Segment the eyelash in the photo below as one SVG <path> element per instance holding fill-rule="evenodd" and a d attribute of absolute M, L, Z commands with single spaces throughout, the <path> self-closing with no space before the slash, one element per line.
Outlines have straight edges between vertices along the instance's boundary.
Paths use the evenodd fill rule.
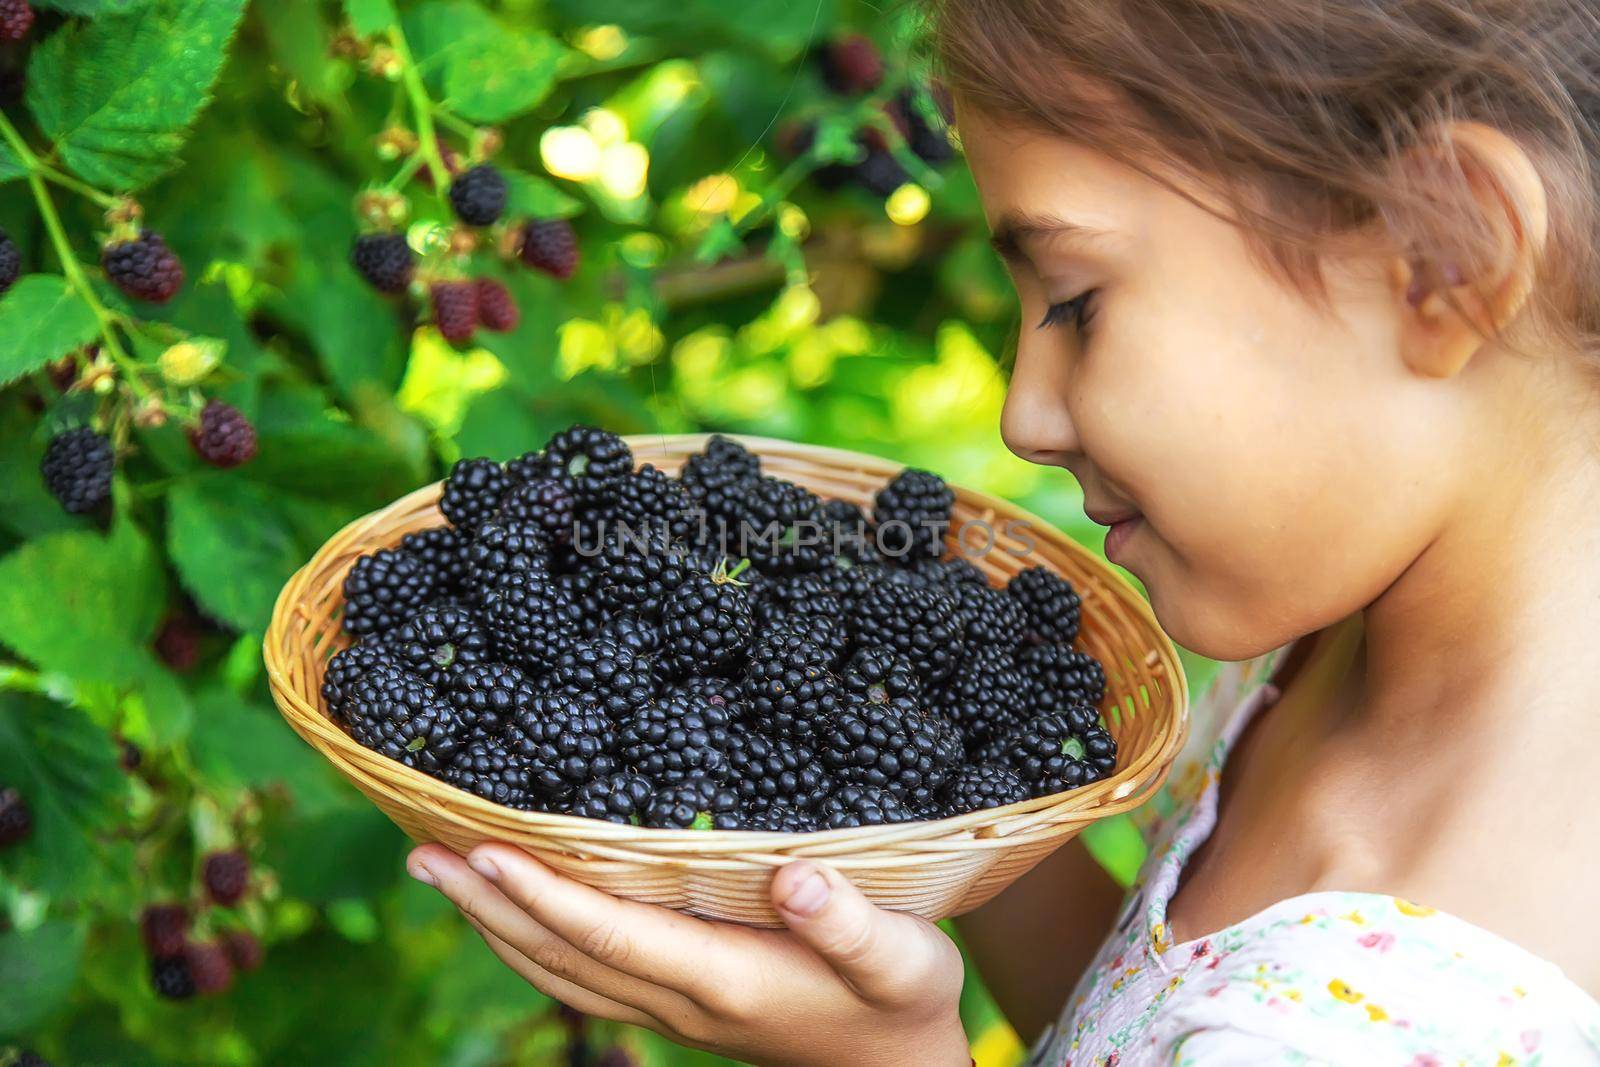
<path fill-rule="evenodd" d="M 1069 300 L 1049 305 L 1043 318 L 1036 328 L 1043 328 L 1057 325 L 1065 321 L 1071 321 L 1074 327 L 1080 334 L 1084 332 L 1092 316 L 1089 306 L 1090 300 L 1097 290 L 1091 289 L 1083 292 Z"/>

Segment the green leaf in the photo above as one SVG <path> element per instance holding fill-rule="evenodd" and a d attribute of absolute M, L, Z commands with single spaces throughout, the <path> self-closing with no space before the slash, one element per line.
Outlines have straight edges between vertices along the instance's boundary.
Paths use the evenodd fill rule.
<path fill-rule="evenodd" d="M 152 0 L 32 0 L 35 8 L 53 9 L 66 14 L 91 17 L 100 15 L 124 13 L 147 6 Z"/>
<path fill-rule="evenodd" d="M 265 631 L 278 591 L 303 560 L 302 549 L 278 511 L 271 495 L 255 484 L 227 475 L 206 475 L 178 484 L 169 495 L 168 550 L 184 585 L 208 613 L 240 630 Z"/>
<path fill-rule="evenodd" d="M 230 787 L 260 788 L 281 784 L 289 788 L 301 817 L 316 817 L 350 804 L 353 797 L 319 754 L 304 743 L 272 709 L 261 707 L 221 688 L 203 693 L 197 698 L 198 714 L 188 744 L 199 772 L 215 784 Z M 255 640 L 255 656 L 259 659 L 259 640 Z"/>
<path fill-rule="evenodd" d="M 583 208 L 581 201 L 563 192 L 551 181 L 525 172 L 509 169 L 501 169 L 509 185 L 507 214 L 515 216 L 523 215 L 539 218 L 565 218 L 577 215 Z"/>
<path fill-rule="evenodd" d="M 354 31 L 359 35 L 370 36 L 382 32 L 398 21 L 392 0 L 345 0 L 345 10 Z"/>
<path fill-rule="evenodd" d="M 246 0 L 158 0 L 135 11 L 64 28 L 38 47 L 29 68 L 27 100 L 42 130 L 52 141 L 62 160 L 88 182 L 121 191 L 137 190 L 173 167 L 190 125 L 209 99 Z"/>
<path fill-rule="evenodd" d="M 66 1000 L 77 978 L 83 954 L 86 930 L 82 923 L 55 919 L 26 932 L 12 930 L 0 936 L 0 987 L 8 991 L 8 995 L 0 999 L 0 1036 L 21 1035 L 43 1020 Z"/>
<path fill-rule="evenodd" d="M 0 184 L 22 176 L 25 172 L 20 160 L 6 143 L 0 142 Z"/>
<path fill-rule="evenodd" d="M 92 310 L 60 275 L 30 274 L 21 279 L 0 301 L 0 387 L 91 341 L 98 333 L 98 323 Z"/>
<path fill-rule="evenodd" d="M 420 6 L 406 18 L 405 28 L 420 66 L 432 84 L 441 87 L 443 103 L 466 120 L 483 123 L 500 123 L 533 109 L 548 95 L 567 50 L 555 39 L 541 32 L 510 27 L 470 0 L 433 0 Z"/>

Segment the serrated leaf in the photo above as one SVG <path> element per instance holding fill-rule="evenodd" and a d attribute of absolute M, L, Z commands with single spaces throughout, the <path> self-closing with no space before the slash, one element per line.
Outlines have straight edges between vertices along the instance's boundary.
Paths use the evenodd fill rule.
<path fill-rule="evenodd" d="M 265 631 L 278 590 L 304 559 L 301 547 L 277 511 L 272 495 L 256 485 L 233 476 L 212 474 L 178 484 L 168 496 L 168 550 L 185 587 L 208 613 L 240 630 Z"/>
<path fill-rule="evenodd" d="M 0 300 L 0 387 L 89 342 L 98 334 L 98 324 L 93 311 L 60 275 L 30 274 L 21 279 Z"/>
<path fill-rule="evenodd" d="M 147 6 L 152 0 L 33 0 L 33 7 L 56 10 L 66 14 L 90 17 L 102 15 L 125 13 Z"/>
<path fill-rule="evenodd" d="M 325 760 L 290 730 L 275 711 L 252 703 L 223 689 L 214 689 L 198 695 L 196 724 L 187 742 L 198 770 L 209 780 L 221 786 L 258 788 L 281 784 L 291 790 L 299 817 L 316 817 L 351 803 L 350 791 L 343 788 Z M 260 663 L 260 638 L 251 641 L 253 658 Z"/>
<path fill-rule="evenodd" d="M 39 124 L 67 166 L 92 183 L 124 192 L 139 189 L 172 168 L 192 122 L 208 101 L 246 0 L 158 0 L 129 14 L 109 15 L 93 22 L 65 27 L 38 47 L 29 68 L 27 100 Z"/>
<path fill-rule="evenodd" d="M 0 1036 L 19 1036 L 42 1021 L 66 1000 L 78 975 L 84 947 L 86 930 L 82 923 L 54 919 L 28 931 L 11 930 L 0 936 L 0 988 L 8 990 L 8 995 L 0 999 Z"/>
<path fill-rule="evenodd" d="M 398 21 L 392 0 L 345 0 L 345 11 L 354 31 L 359 35 L 368 36 L 382 32 Z"/>
<path fill-rule="evenodd" d="M 552 181 L 521 171 L 502 169 L 508 183 L 508 214 L 515 216 L 524 215 L 536 218 L 568 218 L 576 215 L 583 210 L 582 202 L 563 192 Z"/>
<path fill-rule="evenodd" d="M 536 107 L 551 90 L 567 49 L 549 35 L 508 25 L 469 0 L 431 0 L 409 14 L 404 25 L 419 64 L 431 84 L 437 86 L 450 110 L 471 121 L 485 123 L 503 122 Z"/>

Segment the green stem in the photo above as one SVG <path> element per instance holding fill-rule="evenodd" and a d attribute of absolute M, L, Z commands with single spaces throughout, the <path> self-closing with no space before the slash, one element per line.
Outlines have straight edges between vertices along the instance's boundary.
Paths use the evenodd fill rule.
<path fill-rule="evenodd" d="M 433 176 L 435 191 L 442 195 L 450 183 L 450 172 L 444 162 L 433 120 L 433 103 L 428 96 L 402 28 L 397 24 L 389 27 L 388 37 L 401 61 L 402 82 L 415 118 L 421 150 Z"/>
<path fill-rule="evenodd" d="M 385 190 L 394 191 L 404 186 L 422 165 L 425 160 L 420 150 L 409 156 L 397 172 L 384 186 Z"/>
<path fill-rule="evenodd" d="M 470 141 L 478 132 L 478 128 L 472 124 L 460 118 L 439 104 L 433 104 L 434 115 L 441 124 L 453 130 Z"/>
<path fill-rule="evenodd" d="M 735 234 L 746 234 L 771 211 L 778 203 L 782 201 L 814 170 L 823 162 L 813 151 L 805 153 L 789 163 L 773 182 L 771 187 L 758 204 L 732 224 Z"/>
<path fill-rule="evenodd" d="M 40 175 L 49 181 L 94 202 L 103 208 L 110 209 L 118 205 L 118 199 L 35 158 L 36 168 Z"/>

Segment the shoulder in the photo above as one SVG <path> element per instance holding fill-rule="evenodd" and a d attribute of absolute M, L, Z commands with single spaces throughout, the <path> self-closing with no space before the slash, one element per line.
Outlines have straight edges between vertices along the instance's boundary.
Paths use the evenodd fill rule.
<path fill-rule="evenodd" d="M 1158 1014 L 1149 1036 L 1173 1063 L 1209 1067 L 1234 1063 L 1436 1064 L 1537 1062 L 1600 1065 L 1600 1005 L 1563 977 L 1557 968 L 1464 922 L 1398 898 L 1370 894 L 1320 893 L 1289 899 L 1211 939 L 1173 950 L 1193 953 L 1183 966 L 1180 989 Z"/>

